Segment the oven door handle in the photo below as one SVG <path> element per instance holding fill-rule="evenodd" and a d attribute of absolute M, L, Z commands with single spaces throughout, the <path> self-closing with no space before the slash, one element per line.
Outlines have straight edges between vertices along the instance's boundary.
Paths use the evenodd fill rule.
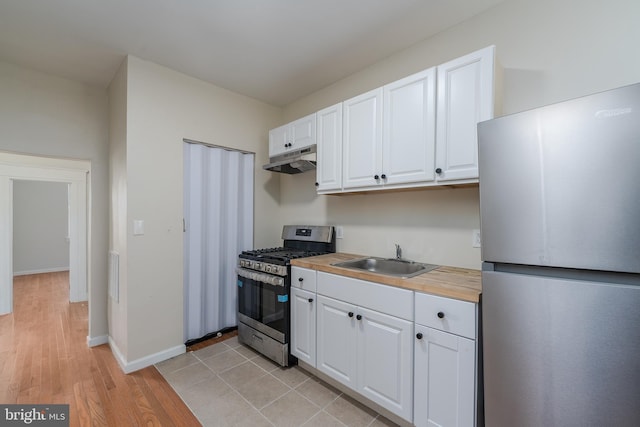
<path fill-rule="evenodd" d="M 238 267 L 236 270 L 238 276 L 252 280 L 264 283 L 275 286 L 285 287 L 285 278 L 278 276 Z"/>

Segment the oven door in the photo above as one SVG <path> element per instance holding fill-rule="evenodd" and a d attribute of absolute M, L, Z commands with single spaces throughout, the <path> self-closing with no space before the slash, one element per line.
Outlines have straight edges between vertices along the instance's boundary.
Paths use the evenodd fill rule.
<path fill-rule="evenodd" d="M 286 282 L 286 278 L 242 268 L 237 269 L 238 277 L 237 281 L 238 291 L 238 319 L 243 323 L 257 330 L 282 343 L 287 343 L 288 333 L 289 290 Z"/>

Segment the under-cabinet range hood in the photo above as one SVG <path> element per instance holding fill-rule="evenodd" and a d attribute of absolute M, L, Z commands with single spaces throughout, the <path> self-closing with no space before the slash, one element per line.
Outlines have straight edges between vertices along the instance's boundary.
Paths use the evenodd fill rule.
<path fill-rule="evenodd" d="M 290 174 L 296 174 L 316 169 L 316 145 L 312 145 L 312 146 L 297 150 L 284 153 L 276 156 L 270 157 L 269 164 L 264 165 L 263 169 L 275 172 Z"/>

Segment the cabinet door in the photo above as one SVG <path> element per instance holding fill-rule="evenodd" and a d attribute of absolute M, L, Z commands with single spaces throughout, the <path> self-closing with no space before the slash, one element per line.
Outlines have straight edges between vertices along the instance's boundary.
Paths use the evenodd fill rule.
<path fill-rule="evenodd" d="M 316 144 L 316 114 L 311 114 L 287 124 L 274 129 L 270 130 L 269 135 L 269 157 L 273 157 L 291 151 L 301 149 Z"/>
<path fill-rule="evenodd" d="M 382 167 L 381 157 L 382 153 L 382 87 L 348 100 L 343 103 L 344 114 L 343 129 L 343 188 L 376 186 L 381 184 L 380 176 Z"/>
<path fill-rule="evenodd" d="M 312 114 L 294 121 L 290 125 L 291 133 L 289 150 L 297 150 L 316 144 L 316 115 Z"/>
<path fill-rule="evenodd" d="M 317 113 L 317 159 L 316 179 L 318 191 L 335 190 L 341 189 L 342 185 L 342 122 L 343 116 L 342 103 L 340 103 L 322 110 Z"/>
<path fill-rule="evenodd" d="M 286 152 L 288 148 L 287 145 L 289 141 L 289 125 L 284 125 L 269 131 L 269 157 L 273 157 Z"/>
<path fill-rule="evenodd" d="M 357 320 L 358 336 L 358 391 L 373 401 L 408 421 L 412 421 L 413 361 L 413 323 L 408 321 L 363 308 L 359 308 Z"/>
<path fill-rule="evenodd" d="M 414 423 L 417 427 L 428 426 L 466 427 L 475 425 L 475 341 L 419 325 L 415 326 L 416 335 L 415 352 Z"/>
<path fill-rule="evenodd" d="M 291 353 L 299 359 L 314 367 L 316 366 L 316 297 L 315 293 L 292 287 L 291 290 Z"/>
<path fill-rule="evenodd" d="M 384 86 L 383 105 L 383 162 L 382 175 L 385 184 L 397 184 L 433 181 L 435 174 L 434 170 L 435 158 L 435 122 L 436 118 L 435 101 L 435 67 Z"/>
<path fill-rule="evenodd" d="M 494 94 L 494 45 L 441 65 L 437 69 L 437 114 L 436 147 L 436 170 L 440 170 L 437 176 L 437 181 L 442 181 L 478 178 L 477 122 L 493 118 Z"/>
<path fill-rule="evenodd" d="M 317 300 L 317 369 L 351 388 L 356 389 L 356 330 L 355 306 L 330 298 L 318 295 Z"/>

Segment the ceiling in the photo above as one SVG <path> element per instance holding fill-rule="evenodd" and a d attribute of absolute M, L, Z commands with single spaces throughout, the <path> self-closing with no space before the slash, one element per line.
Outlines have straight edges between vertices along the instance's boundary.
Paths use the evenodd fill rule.
<path fill-rule="evenodd" d="M 0 60 L 82 82 L 107 87 L 125 56 L 130 54 L 276 106 L 283 106 L 324 87 L 498 4 L 504 0 L 148 0 L 1 0 L 0 5 Z"/>

